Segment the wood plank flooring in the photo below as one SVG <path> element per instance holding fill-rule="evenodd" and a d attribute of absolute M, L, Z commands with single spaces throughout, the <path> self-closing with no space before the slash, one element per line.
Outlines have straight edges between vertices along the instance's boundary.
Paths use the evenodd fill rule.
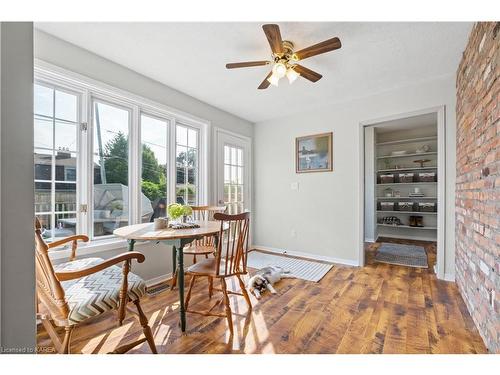
<path fill-rule="evenodd" d="M 266 294 L 259 301 L 252 297 L 253 311 L 248 313 L 244 298 L 231 296 L 235 332 L 234 337 L 230 339 L 225 319 L 187 314 L 187 334 L 182 335 L 178 326 L 178 312 L 177 291 L 165 291 L 155 296 L 144 298 L 142 304 L 150 322 L 159 353 L 487 353 L 486 349 L 454 283 L 437 280 L 432 269 L 418 269 L 377 263 L 372 260 L 378 244 L 370 244 L 366 246 L 367 266 L 362 268 L 337 265 L 318 283 L 291 279 L 283 280 L 276 285 L 277 296 Z M 105 353 L 126 342 L 136 339 L 141 333 L 141 327 L 132 316 L 127 319 L 122 327 L 117 327 L 114 314 L 108 314 L 78 327 L 72 336 L 72 353 Z M 201 280 L 194 288 L 191 305 L 208 303 L 206 282 Z M 39 328 L 37 339 L 40 347 L 50 350 L 51 342 L 43 328 Z M 409 242 L 424 245 L 432 265 L 435 261 L 435 243 Z M 144 344 L 129 353 L 149 353 L 148 345 Z M 238 283 L 234 280 L 228 283 L 233 290 L 239 290 Z"/>

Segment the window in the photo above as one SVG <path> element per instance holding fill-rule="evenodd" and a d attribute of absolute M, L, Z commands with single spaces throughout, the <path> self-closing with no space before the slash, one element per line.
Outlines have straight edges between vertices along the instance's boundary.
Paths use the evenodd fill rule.
<path fill-rule="evenodd" d="M 177 201 L 187 204 L 197 204 L 206 200 L 207 190 L 203 183 L 206 173 L 205 147 L 208 124 L 184 113 L 178 113 L 164 106 L 85 78 L 75 76 L 62 70 L 35 66 L 34 105 L 34 138 L 35 212 L 42 224 L 44 238 L 49 241 L 76 233 L 88 234 L 92 240 L 109 239 L 116 228 L 131 224 L 151 221 L 154 217 L 167 215 L 166 208 L 169 204 Z"/>
<path fill-rule="evenodd" d="M 181 125 L 177 125 L 176 130 L 176 199 L 177 203 L 192 205 L 198 205 L 198 143 L 199 131 L 193 128 Z"/>
<path fill-rule="evenodd" d="M 229 213 L 234 214 L 243 212 L 244 208 L 244 181 L 243 177 L 244 170 L 243 149 L 238 147 L 228 145 L 224 145 L 224 202 L 227 207 Z"/>
<path fill-rule="evenodd" d="M 77 224 L 77 167 L 79 154 L 78 141 L 78 94 L 48 86 L 36 84 L 34 88 L 34 164 L 35 186 L 35 213 L 42 224 L 42 235 L 48 242 L 52 241 L 57 237 L 65 237 L 75 233 Z"/>
<path fill-rule="evenodd" d="M 94 130 L 93 151 L 93 237 L 111 235 L 116 228 L 127 225 L 129 221 L 129 171 L 129 127 L 130 115 L 129 110 L 95 100 L 93 107 Z"/>
<path fill-rule="evenodd" d="M 141 222 L 150 222 L 153 218 L 167 216 L 166 208 L 167 204 L 167 178 L 168 174 L 167 161 L 168 128 L 169 122 L 149 115 L 142 114 L 140 119 L 141 125 L 141 208 L 140 217 L 141 215 Z"/>

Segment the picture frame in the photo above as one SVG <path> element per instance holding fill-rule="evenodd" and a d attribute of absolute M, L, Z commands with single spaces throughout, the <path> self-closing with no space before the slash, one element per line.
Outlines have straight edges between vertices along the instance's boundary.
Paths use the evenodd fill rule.
<path fill-rule="evenodd" d="M 324 133 L 298 137 L 296 139 L 295 155 L 296 163 L 296 173 L 325 172 L 329 172 L 333 171 L 333 132 Z"/>

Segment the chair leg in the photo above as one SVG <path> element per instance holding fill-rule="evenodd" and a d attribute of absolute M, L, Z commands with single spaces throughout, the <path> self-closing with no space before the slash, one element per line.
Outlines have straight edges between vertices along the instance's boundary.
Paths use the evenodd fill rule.
<path fill-rule="evenodd" d="M 176 269 L 173 273 L 172 278 L 170 290 L 173 290 L 175 288 L 177 281 L 177 271 Z"/>
<path fill-rule="evenodd" d="M 73 330 L 73 326 L 66 326 L 64 336 L 61 347 L 61 354 L 68 354 L 70 353 L 71 335 Z"/>
<path fill-rule="evenodd" d="M 193 256 L 193 264 L 196 264 L 197 260 L 196 255 L 195 253 Z"/>
<path fill-rule="evenodd" d="M 208 291 L 209 295 L 209 299 L 211 299 L 213 295 L 213 278 L 209 276 L 208 279 L 209 288 Z"/>
<path fill-rule="evenodd" d="M 186 296 L 185 303 L 185 310 L 189 309 L 188 308 L 189 303 L 191 296 L 192 289 L 194 285 L 196 277 L 194 274 L 193 274 L 190 280 L 189 288 Z"/>
<path fill-rule="evenodd" d="M 221 284 L 223 295 L 223 297 L 225 308 L 226 317 L 227 319 L 230 332 L 230 335 L 233 336 L 234 332 L 233 333 L 233 328 L 232 313 L 229 300 L 225 278 L 221 278 Z"/>
<path fill-rule="evenodd" d="M 148 320 L 144 313 L 140 304 L 139 300 L 132 301 L 135 305 L 138 313 L 139 321 L 143 329 L 143 332 L 153 354 L 157 354 L 157 350 L 153 335 L 151 329 L 148 324 Z"/>
<path fill-rule="evenodd" d="M 236 275 L 237 279 L 238 279 L 241 290 L 244 297 L 247 303 L 249 309 L 251 310 L 252 308 L 251 300 L 250 299 L 244 283 L 241 278 L 241 275 Z"/>

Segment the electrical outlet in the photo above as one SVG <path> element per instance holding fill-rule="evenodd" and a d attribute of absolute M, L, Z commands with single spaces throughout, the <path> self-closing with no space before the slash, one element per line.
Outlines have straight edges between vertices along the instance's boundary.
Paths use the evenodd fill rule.
<path fill-rule="evenodd" d="M 293 190 L 298 191 L 299 189 L 299 183 L 297 182 L 292 182 L 290 185 L 291 190 Z"/>

